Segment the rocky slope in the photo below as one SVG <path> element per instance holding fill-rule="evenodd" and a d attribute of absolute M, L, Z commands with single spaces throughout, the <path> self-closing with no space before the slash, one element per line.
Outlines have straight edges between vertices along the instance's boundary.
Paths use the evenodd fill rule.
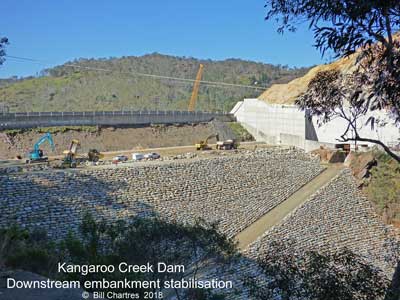
<path fill-rule="evenodd" d="M 346 169 L 336 178 L 317 193 L 308 201 L 291 213 L 279 224 L 268 232 L 250 247 L 249 254 L 254 257 L 261 256 L 269 250 L 270 243 L 274 241 L 283 242 L 287 245 L 289 251 L 306 251 L 310 249 L 325 252 L 335 251 L 343 248 L 347 248 L 361 255 L 383 270 L 388 274 L 391 274 L 398 261 L 400 254 L 398 233 L 391 226 L 386 226 L 376 214 L 370 202 L 358 191 L 350 171 Z"/>
<path fill-rule="evenodd" d="M 323 168 L 306 154 L 297 150 L 270 149 L 241 152 L 233 155 L 179 162 L 154 162 L 154 164 L 131 166 L 112 166 L 92 169 L 15 174 L 0 176 L 1 202 L 5 204 L 0 207 L 0 227 L 4 227 L 14 221 L 28 228 L 39 227 L 46 230 L 52 236 L 60 237 L 77 229 L 85 212 L 89 212 L 96 218 L 104 218 L 109 221 L 115 221 L 119 219 L 127 219 L 132 216 L 147 217 L 157 215 L 163 219 L 185 223 L 192 223 L 200 218 L 210 223 L 217 222 L 219 229 L 231 237 L 238 233 L 285 199 L 295 191 L 320 173 Z M 68 224 L 62 221 L 69 219 Z"/>

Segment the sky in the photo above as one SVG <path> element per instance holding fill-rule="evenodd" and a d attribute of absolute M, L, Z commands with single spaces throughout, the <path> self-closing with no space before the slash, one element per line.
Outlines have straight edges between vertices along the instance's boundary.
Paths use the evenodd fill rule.
<path fill-rule="evenodd" d="M 156 52 L 170 55 L 219 60 L 230 58 L 238 58 L 260 62 L 301 67 L 328 62 L 313 46 L 312 32 L 304 25 L 295 33 L 277 34 L 277 23 L 264 21 L 266 11 L 263 0 L 158 0 L 150 1 L 128 0 L 86 0 L 82 1 L 72 0 L 2 0 L 2 16 L 0 20 L 0 36 L 7 36 L 10 42 L 6 49 L 7 55 L 31 58 L 43 61 L 39 63 L 17 61 L 9 57 L 0 68 L 0 79 L 12 76 L 28 76 L 37 74 L 40 70 L 79 58 L 89 58 L 135 56 Z"/>

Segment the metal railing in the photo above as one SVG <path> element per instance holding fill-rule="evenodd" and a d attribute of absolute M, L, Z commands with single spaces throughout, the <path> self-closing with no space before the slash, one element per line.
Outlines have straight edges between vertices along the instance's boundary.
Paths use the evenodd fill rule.
<path fill-rule="evenodd" d="M 16 118 L 21 117 L 53 117 L 74 116 L 79 117 L 108 116 L 122 116 L 153 115 L 213 115 L 217 116 L 230 115 L 226 112 L 212 112 L 196 111 L 192 112 L 188 111 L 152 111 L 148 110 L 132 111 L 120 110 L 122 111 L 94 111 L 72 112 L 21 112 L 9 113 L 11 112 L 4 113 L 0 113 L 0 117 Z"/>

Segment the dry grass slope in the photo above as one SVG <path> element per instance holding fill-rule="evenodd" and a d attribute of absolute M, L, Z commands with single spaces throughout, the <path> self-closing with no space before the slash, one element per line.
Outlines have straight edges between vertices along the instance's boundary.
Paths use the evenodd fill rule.
<path fill-rule="evenodd" d="M 295 99 L 301 94 L 305 92 L 307 89 L 309 82 L 315 77 L 318 72 L 332 70 L 339 70 L 344 73 L 351 71 L 354 66 L 356 55 L 352 55 L 351 57 L 345 58 L 340 59 L 330 64 L 322 65 L 317 66 L 311 69 L 307 74 L 302 77 L 295 79 L 286 84 L 275 84 L 273 85 L 261 95 L 260 94 L 259 99 L 269 103 L 278 104 L 294 104 Z"/>

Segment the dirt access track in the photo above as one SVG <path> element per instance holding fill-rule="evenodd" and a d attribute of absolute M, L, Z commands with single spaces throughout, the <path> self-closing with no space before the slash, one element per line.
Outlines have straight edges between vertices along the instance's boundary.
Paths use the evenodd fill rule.
<path fill-rule="evenodd" d="M 298 190 L 282 203 L 278 205 L 237 235 L 235 238 L 238 243 L 239 250 L 245 250 L 246 248 L 274 226 L 278 224 L 289 214 L 306 201 L 323 186 L 329 183 L 334 177 L 338 175 L 343 168 L 343 164 L 328 164 L 326 169 L 319 175 Z"/>
<path fill-rule="evenodd" d="M 78 139 L 81 144 L 79 154 L 87 153 L 89 149 L 96 149 L 102 152 L 119 151 L 119 150 L 138 151 L 142 149 L 153 148 L 183 146 L 194 145 L 198 140 L 203 140 L 208 136 L 218 131 L 212 122 L 210 123 L 176 126 L 177 125 L 162 125 L 134 128 L 113 128 L 113 127 L 97 129 L 95 127 L 81 130 L 69 130 L 52 133 L 53 138 L 55 143 L 56 151 L 52 152 L 48 143 L 41 144 L 41 149 L 49 156 L 61 155 L 64 150 L 68 149 L 72 139 Z M 22 132 L 10 134 L 4 132 L 0 133 L 0 159 L 10 159 L 14 158 L 18 155 L 25 157 L 39 138 L 44 134 L 35 130 Z M 215 142 L 214 139 L 209 142 Z"/>

